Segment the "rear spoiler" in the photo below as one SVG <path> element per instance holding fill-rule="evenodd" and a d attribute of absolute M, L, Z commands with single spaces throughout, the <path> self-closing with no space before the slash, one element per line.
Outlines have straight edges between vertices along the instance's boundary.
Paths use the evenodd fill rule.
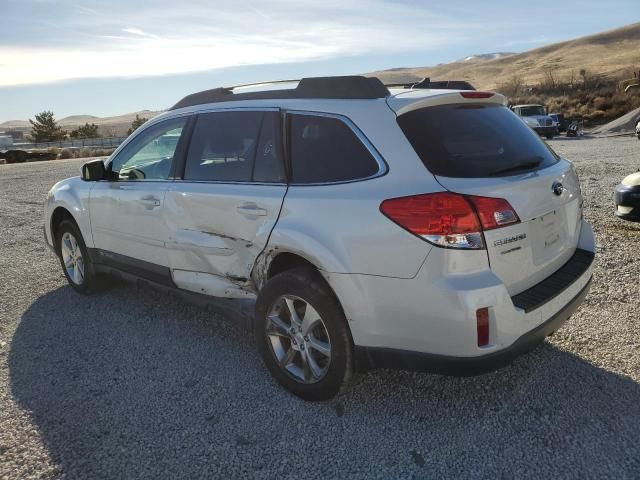
<path fill-rule="evenodd" d="M 424 96 L 418 96 L 403 92 L 394 96 L 387 97 L 387 103 L 392 110 L 399 116 L 417 109 L 447 104 L 484 103 L 507 105 L 507 98 L 501 94 L 492 92 L 475 91 L 444 91 L 440 93 Z"/>

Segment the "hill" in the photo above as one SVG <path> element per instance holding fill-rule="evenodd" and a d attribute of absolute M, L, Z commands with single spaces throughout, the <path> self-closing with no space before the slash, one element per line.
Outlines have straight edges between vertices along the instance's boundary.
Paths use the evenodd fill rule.
<path fill-rule="evenodd" d="M 518 76 L 524 84 L 531 85 L 543 82 L 549 73 L 558 78 L 578 78 L 581 70 L 585 70 L 591 74 L 610 78 L 629 77 L 634 68 L 640 70 L 640 23 L 635 23 L 624 27 L 572 40 L 554 44 L 521 53 L 493 58 L 491 54 L 470 56 L 472 61 L 463 60 L 431 67 L 402 68 L 368 73 L 369 76 L 377 76 L 385 82 L 402 82 L 429 77 L 435 80 L 442 79 L 468 80 L 478 89 L 494 89 Z"/>
<path fill-rule="evenodd" d="M 137 115 L 149 119 L 163 112 L 159 111 L 141 110 L 143 111 L 134 112 L 116 116 L 104 117 L 100 117 L 89 115 L 75 115 L 62 118 L 58 122 L 60 126 L 67 130 L 71 130 L 87 123 L 93 123 L 98 125 L 100 134 L 104 136 L 124 136 L 133 121 Z M 13 129 L 30 130 L 30 125 L 28 121 L 20 120 L 10 120 L 0 124 L 0 131 L 7 129 Z"/>
<path fill-rule="evenodd" d="M 89 115 L 74 115 L 72 116 L 64 117 L 57 122 L 62 126 L 71 125 L 75 126 L 76 125 L 82 125 L 86 123 L 93 123 L 100 118 L 95 116 Z"/>

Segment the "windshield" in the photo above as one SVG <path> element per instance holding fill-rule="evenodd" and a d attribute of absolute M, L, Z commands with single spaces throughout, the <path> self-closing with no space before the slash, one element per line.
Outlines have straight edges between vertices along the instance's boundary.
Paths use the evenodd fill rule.
<path fill-rule="evenodd" d="M 398 117 L 398 123 L 414 149 L 425 165 L 434 175 L 471 178 L 511 175 L 546 167 L 557 162 L 558 157 L 522 120 L 504 106 L 493 104 L 483 104 L 467 105 L 445 105 L 414 110 Z"/>
<path fill-rule="evenodd" d="M 520 107 L 520 115 L 523 116 L 542 116 L 547 115 L 543 106 L 528 106 L 526 107 Z"/>

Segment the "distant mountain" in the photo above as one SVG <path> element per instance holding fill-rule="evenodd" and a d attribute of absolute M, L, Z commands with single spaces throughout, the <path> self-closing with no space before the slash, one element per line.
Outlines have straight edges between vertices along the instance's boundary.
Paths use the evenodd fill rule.
<path fill-rule="evenodd" d="M 100 117 L 89 115 L 74 115 L 72 116 L 64 117 L 57 122 L 62 126 L 69 125 L 82 125 L 86 123 L 95 123 L 95 121 L 100 119 Z"/>
<path fill-rule="evenodd" d="M 493 89 L 517 75 L 526 84 L 535 84 L 543 80 L 546 72 L 552 72 L 556 78 L 567 78 L 572 74 L 578 79 L 580 70 L 585 69 L 592 75 L 600 75 L 613 77 L 630 76 L 632 71 L 640 69 L 640 23 L 635 23 L 621 28 L 564 42 L 552 44 L 522 53 L 491 58 L 494 54 L 473 55 L 458 61 L 437 66 L 396 69 L 368 73 L 367 76 L 376 76 L 387 83 L 411 82 L 426 77 L 436 80 L 467 80 L 479 89 Z"/>
<path fill-rule="evenodd" d="M 98 125 L 100 134 L 106 136 L 121 136 L 125 135 L 136 115 L 149 119 L 163 112 L 160 111 L 142 110 L 137 112 L 129 113 L 121 115 L 108 117 L 100 117 L 89 115 L 75 115 L 62 118 L 58 122 L 60 126 L 67 130 L 71 130 L 87 123 L 93 123 Z M 0 131 L 8 129 L 13 129 L 30 130 L 30 122 L 23 120 L 10 120 L 0 124 Z"/>

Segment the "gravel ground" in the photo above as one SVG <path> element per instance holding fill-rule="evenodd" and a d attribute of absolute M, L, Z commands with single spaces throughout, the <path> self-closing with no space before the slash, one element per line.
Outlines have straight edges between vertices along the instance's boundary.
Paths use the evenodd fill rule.
<path fill-rule="evenodd" d="M 203 309 L 140 286 L 120 286 L 94 297 L 80 297 L 66 285 L 58 263 L 43 244 L 41 228 L 42 200 L 54 181 L 78 173 L 79 160 L 0 166 L 0 466 L 0 479 L 55 478 L 504 478 L 640 478 L 640 312 L 638 287 L 640 226 L 622 222 L 612 215 L 612 189 L 623 176 L 640 168 L 640 143 L 634 138 L 552 140 L 553 147 L 576 162 L 586 200 L 586 217 L 593 223 L 598 237 L 598 253 L 594 284 L 584 306 L 546 344 L 500 371 L 474 378 L 456 378 L 405 372 L 379 371 L 364 375 L 351 391 L 337 401 L 321 404 L 304 403 L 276 386 L 261 363 L 251 339 L 242 329 L 211 309 Z"/>

